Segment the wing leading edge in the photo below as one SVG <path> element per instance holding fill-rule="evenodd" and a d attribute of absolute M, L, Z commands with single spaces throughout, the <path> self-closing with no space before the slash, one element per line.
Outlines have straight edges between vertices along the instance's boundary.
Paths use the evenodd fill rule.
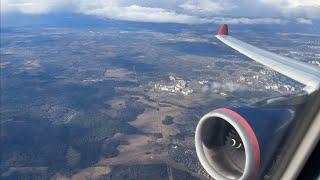
<path fill-rule="evenodd" d="M 266 51 L 244 42 L 232 37 L 232 36 L 228 35 L 228 25 L 223 25 L 219 30 L 216 37 L 224 43 L 229 46 L 248 57 L 282 74 L 303 84 L 307 87 L 303 88 L 309 93 L 318 90 L 320 87 L 320 68 L 309 64 L 292 59 L 275 54 L 271 52 Z"/>

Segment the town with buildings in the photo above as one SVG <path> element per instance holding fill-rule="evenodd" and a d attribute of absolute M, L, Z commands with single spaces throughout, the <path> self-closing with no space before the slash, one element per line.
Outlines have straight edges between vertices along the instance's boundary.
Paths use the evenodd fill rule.
<path fill-rule="evenodd" d="M 176 94 L 189 95 L 193 93 L 193 88 L 192 90 L 189 86 L 188 88 L 188 81 L 185 80 L 179 77 L 173 76 L 175 75 L 170 75 L 169 77 L 170 83 L 167 85 L 162 84 L 158 83 L 157 82 L 154 86 L 154 89 L 157 90 L 164 91 Z"/>

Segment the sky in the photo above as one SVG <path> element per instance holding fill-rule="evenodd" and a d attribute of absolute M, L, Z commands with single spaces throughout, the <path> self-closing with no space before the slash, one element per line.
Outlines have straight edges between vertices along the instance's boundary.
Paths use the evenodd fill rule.
<path fill-rule="evenodd" d="M 165 23 L 199 24 L 206 23 L 250 24 L 284 24 L 290 22 L 302 24 L 312 24 L 314 20 L 320 20 L 320 0 L 1 0 L 1 14 L 13 13 L 34 14 L 67 13 L 78 13 L 110 19 L 142 22 Z"/>

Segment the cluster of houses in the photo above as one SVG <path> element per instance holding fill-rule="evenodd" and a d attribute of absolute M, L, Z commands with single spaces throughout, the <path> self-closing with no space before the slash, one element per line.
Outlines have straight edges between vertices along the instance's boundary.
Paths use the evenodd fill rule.
<path fill-rule="evenodd" d="M 154 86 L 154 88 L 159 90 L 161 91 L 165 91 L 177 94 L 181 93 L 183 95 L 188 95 L 192 93 L 193 93 L 193 91 L 192 89 L 188 87 L 187 81 L 183 80 L 182 78 L 176 77 L 172 75 L 170 75 L 169 78 L 172 83 L 169 85 L 165 85 L 157 83 Z"/>

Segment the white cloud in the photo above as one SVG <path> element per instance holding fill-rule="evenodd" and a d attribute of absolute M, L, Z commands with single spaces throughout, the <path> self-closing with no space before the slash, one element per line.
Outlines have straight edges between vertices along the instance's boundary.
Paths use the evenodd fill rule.
<path fill-rule="evenodd" d="M 188 1 L 184 3 L 179 5 L 180 8 L 187 10 L 189 10 L 195 13 L 202 13 L 217 14 L 234 9 L 235 7 L 234 5 L 225 0 L 218 0 L 214 1 L 208 0 L 199 0 L 197 1 Z"/>
<path fill-rule="evenodd" d="M 292 19 L 297 23 L 309 24 L 313 21 L 307 19 L 320 19 L 320 0 L 237 0 L 174 0 L 147 0 L 143 1 L 139 0 L 52 0 L 1 0 L 1 13 L 14 12 L 19 12 L 29 14 L 42 14 L 54 12 L 74 12 L 104 17 L 112 19 L 144 22 L 169 23 L 181 23 L 194 24 L 207 23 L 211 22 L 216 23 L 247 24 L 281 24 L 289 22 L 284 19 Z"/>
<path fill-rule="evenodd" d="M 207 86 L 202 87 L 201 91 L 204 92 L 206 92 L 210 91 L 215 92 L 227 91 L 231 92 L 244 90 L 246 88 L 242 85 L 237 83 L 229 82 L 219 83 L 221 82 L 213 82 L 210 86 L 206 85 Z"/>
<path fill-rule="evenodd" d="M 277 10 L 286 16 L 300 16 L 308 18 L 312 18 L 319 19 L 320 17 L 320 1 L 318 0 L 259 0 L 264 4 Z"/>
<path fill-rule="evenodd" d="M 222 23 L 233 24 L 284 24 L 288 23 L 288 20 L 285 20 L 277 18 L 247 18 L 241 17 L 243 18 L 215 18 L 213 21 L 218 24 L 224 24 Z"/>
<path fill-rule="evenodd" d="M 45 0 L 41 1 L 37 0 L 1 0 L 1 12 L 19 12 L 27 14 L 42 14 L 47 13 L 53 11 L 58 11 L 60 7 L 62 7 L 69 4 L 62 0 Z"/>
<path fill-rule="evenodd" d="M 310 7 L 320 7 L 320 1 L 316 0 L 259 0 L 261 1 L 266 4 L 267 4 L 281 8 L 287 9 L 288 8 L 293 8 Z"/>
<path fill-rule="evenodd" d="M 300 18 L 298 18 L 296 19 L 297 23 L 302 24 L 306 24 L 310 25 L 313 24 L 312 20 L 310 19 Z"/>
<path fill-rule="evenodd" d="M 125 7 L 113 6 L 106 6 L 102 8 L 94 9 L 81 9 L 80 12 L 91 15 L 95 15 L 113 19 L 120 20 L 135 21 L 144 22 L 167 23 L 179 23 L 194 24 L 205 23 L 209 22 L 208 20 L 194 16 L 190 15 L 175 13 L 177 12 L 166 10 L 161 8 L 157 8 L 143 7 L 135 5 Z"/>

